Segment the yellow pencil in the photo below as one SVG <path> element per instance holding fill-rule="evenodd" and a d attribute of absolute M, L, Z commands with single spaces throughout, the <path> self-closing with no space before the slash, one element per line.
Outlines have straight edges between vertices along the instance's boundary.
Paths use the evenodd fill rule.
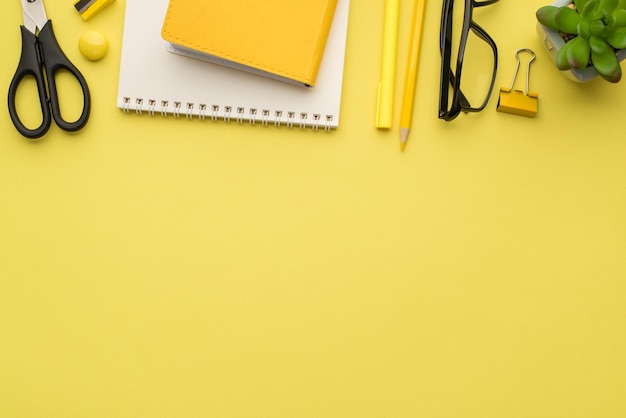
<path fill-rule="evenodd" d="M 426 0 L 415 0 L 414 11 L 411 34 L 411 38 L 405 80 L 400 121 L 400 146 L 403 151 L 410 131 L 416 82 L 419 63 L 420 49 L 425 10 Z"/>

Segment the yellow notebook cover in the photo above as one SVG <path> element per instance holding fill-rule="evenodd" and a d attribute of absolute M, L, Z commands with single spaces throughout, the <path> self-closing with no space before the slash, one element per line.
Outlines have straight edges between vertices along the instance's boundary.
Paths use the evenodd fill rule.
<path fill-rule="evenodd" d="M 170 43 L 170 51 L 279 79 L 314 87 L 336 6 L 338 0 L 170 0 L 162 29 L 162 37 Z"/>

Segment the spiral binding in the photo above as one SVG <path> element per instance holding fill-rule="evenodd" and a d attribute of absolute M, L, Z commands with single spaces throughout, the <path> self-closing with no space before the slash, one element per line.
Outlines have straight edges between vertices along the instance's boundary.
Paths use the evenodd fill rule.
<path fill-rule="evenodd" d="M 193 119 L 195 114 L 201 120 L 209 119 L 213 121 L 223 120 L 229 122 L 234 119 L 237 124 L 242 124 L 246 118 L 251 126 L 259 122 L 263 126 L 268 126 L 272 120 L 275 127 L 286 126 L 291 129 L 295 126 L 305 130 L 309 124 L 311 129 L 316 131 L 323 127 L 324 131 L 328 132 L 332 129 L 333 115 L 325 115 L 315 114 L 311 116 L 304 112 L 298 113 L 291 111 L 285 112 L 277 110 L 272 113 L 268 108 L 260 110 L 253 108 L 236 107 L 188 103 L 183 103 L 178 101 L 170 102 L 166 100 L 158 101 L 154 99 L 145 100 L 137 97 L 134 101 L 129 97 L 124 97 L 122 110 L 126 113 L 130 113 L 133 109 L 139 115 L 146 113 L 153 117 L 158 113 L 165 118 L 169 114 L 178 119 L 182 115 L 187 119 Z"/>

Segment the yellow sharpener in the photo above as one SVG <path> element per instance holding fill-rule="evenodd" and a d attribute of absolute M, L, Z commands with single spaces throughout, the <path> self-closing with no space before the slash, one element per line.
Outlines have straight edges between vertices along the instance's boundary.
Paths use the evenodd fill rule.
<path fill-rule="evenodd" d="M 536 56 L 532 50 L 523 47 L 516 52 L 517 64 L 510 87 L 501 87 L 500 94 L 498 102 L 497 111 L 527 117 L 535 117 L 538 110 L 538 94 L 533 92 L 529 92 L 530 65 L 535 60 Z M 517 90 L 513 89 L 520 65 L 520 52 L 530 53 L 531 57 L 528 62 L 527 69 L 525 91 Z"/>
<path fill-rule="evenodd" d="M 106 6 L 113 2 L 115 0 L 78 0 L 74 5 L 74 6 L 84 20 L 89 20 L 92 16 L 98 12 Z"/>

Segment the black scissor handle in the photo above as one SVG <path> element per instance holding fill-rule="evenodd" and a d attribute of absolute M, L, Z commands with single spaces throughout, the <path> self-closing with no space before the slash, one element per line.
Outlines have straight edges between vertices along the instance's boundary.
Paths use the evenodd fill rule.
<path fill-rule="evenodd" d="M 88 120 L 90 114 L 91 102 L 89 89 L 86 81 L 81 72 L 71 62 L 66 56 L 61 49 L 54 34 L 51 20 L 48 21 L 39 32 L 38 38 L 41 52 L 44 58 L 46 75 L 50 97 L 50 103 L 52 110 L 52 115 L 56 123 L 61 129 L 71 132 L 77 131 L 84 127 Z M 62 117 L 59 102 L 56 85 L 56 74 L 63 70 L 67 71 L 72 74 L 81 86 L 83 97 L 83 103 L 82 112 L 78 119 L 74 121 L 67 121 Z"/>
<path fill-rule="evenodd" d="M 52 27 L 52 23 L 49 19 L 36 36 L 23 26 L 21 27 L 22 41 L 22 52 L 18 67 L 9 87 L 8 104 L 11 119 L 17 130 L 24 136 L 31 139 L 39 138 L 47 132 L 53 118 L 58 126 L 65 131 L 73 132 L 81 129 L 87 123 L 90 114 L 91 102 L 89 90 L 87 83 L 81 72 L 73 65 L 60 48 Z M 62 117 L 56 83 L 56 74 L 61 71 L 69 71 L 81 86 L 83 97 L 82 113 L 76 121 L 67 121 Z M 21 82 L 28 76 L 32 76 L 36 81 L 42 115 L 42 121 L 39 127 L 32 129 L 25 126 L 18 115 L 15 104 L 17 91 Z M 42 72 L 45 71 L 45 80 Z"/>
<path fill-rule="evenodd" d="M 37 37 L 23 26 L 21 26 L 22 48 L 21 57 L 15 74 L 9 86 L 8 99 L 8 108 L 11 119 L 17 130 L 24 136 L 28 138 L 35 139 L 44 135 L 49 129 L 51 122 L 51 114 L 48 102 L 46 87 L 39 56 L 38 57 Z M 15 103 L 17 90 L 21 82 L 28 76 L 34 77 L 37 87 L 41 109 L 43 119 L 40 126 L 34 129 L 30 129 L 23 124 L 17 112 Z"/>

